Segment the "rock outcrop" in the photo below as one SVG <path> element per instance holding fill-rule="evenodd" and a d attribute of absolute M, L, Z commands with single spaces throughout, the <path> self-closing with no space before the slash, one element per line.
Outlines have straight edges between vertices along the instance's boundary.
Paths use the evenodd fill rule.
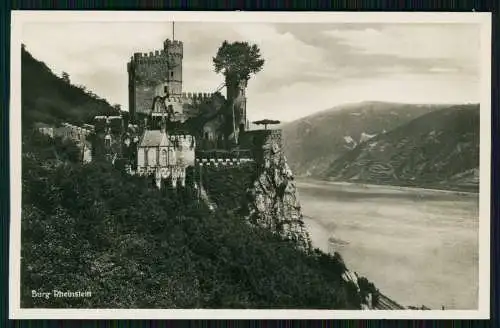
<path fill-rule="evenodd" d="M 301 249 L 307 251 L 312 248 L 309 234 L 304 224 L 303 217 L 293 174 L 282 151 L 281 138 L 281 130 L 259 130 L 246 133 L 246 142 L 252 144 L 256 150 L 255 154 L 258 164 L 258 173 L 253 185 L 248 191 L 250 201 L 248 205 L 249 212 L 248 219 L 251 224 L 267 228 L 287 239 L 296 241 Z"/>

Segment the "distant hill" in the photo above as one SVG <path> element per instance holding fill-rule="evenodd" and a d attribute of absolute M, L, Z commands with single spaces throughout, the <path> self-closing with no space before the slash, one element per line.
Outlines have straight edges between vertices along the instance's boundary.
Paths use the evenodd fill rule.
<path fill-rule="evenodd" d="M 405 104 L 382 102 L 362 102 L 360 103 L 344 105 L 332 108 L 283 125 L 283 134 L 285 153 L 293 171 L 298 175 L 306 175 L 321 176 L 331 163 L 355 147 L 360 143 L 384 131 L 388 131 L 408 122 L 417 117 L 438 109 L 449 107 L 451 105 L 427 105 Z"/>
<path fill-rule="evenodd" d="M 23 126 L 30 125 L 34 122 L 41 122 L 51 124 L 56 124 L 62 122 L 67 122 L 75 124 L 90 123 L 95 115 L 116 114 L 117 112 L 107 101 L 84 89 L 84 87 L 72 85 L 69 81 L 57 76 L 42 62 L 37 60 L 23 47 L 21 55 L 22 112 Z"/>
<path fill-rule="evenodd" d="M 479 105 L 459 105 L 431 112 L 415 119 L 391 131 L 373 138 L 359 145 L 336 160 L 325 172 L 324 176 L 338 180 L 346 181 L 424 187 L 436 187 L 445 189 L 476 190 L 478 187 L 479 169 Z"/>

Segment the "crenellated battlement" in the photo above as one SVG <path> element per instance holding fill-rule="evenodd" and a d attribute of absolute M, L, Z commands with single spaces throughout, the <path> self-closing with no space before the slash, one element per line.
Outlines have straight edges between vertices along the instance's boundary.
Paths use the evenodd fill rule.
<path fill-rule="evenodd" d="M 182 99 L 196 99 L 200 100 L 203 99 L 207 99 L 211 98 L 214 94 L 215 93 L 207 93 L 197 92 L 199 93 L 191 92 L 183 92 L 181 98 Z"/>
<path fill-rule="evenodd" d="M 164 42 L 164 50 L 169 54 L 178 55 L 183 56 L 183 43 L 182 41 L 166 39 Z"/>
<path fill-rule="evenodd" d="M 182 59 L 182 53 L 176 52 L 172 52 L 164 50 L 155 50 L 154 52 L 144 53 L 135 53 L 131 58 L 131 62 L 135 64 L 146 65 L 154 65 L 162 62 L 166 63 L 173 58 L 173 59 L 177 58 Z"/>
<path fill-rule="evenodd" d="M 189 102 L 194 100 L 196 101 L 200 101 L 207 100 L 211 99 L 214 94 L 212 93 L 205 93 L 197 92 L 199 93 L 189 92 L 181 92 L 183 93 L 179 96 L 172 96 L 168 98 L 165 102 L 166 103 L 184 103 Z"/>
<path fill-rule="evenodd" d="M 239 166 L 245 164 L 254 163 L 254 159 L 250 157 L 243 158 L 235 157 L 231 158 L 227 157 L 229 158 L 196 158 L 195 161 L 195 165 L 198 166 L 205 166 L 224 167 Z"/>
<path fill-rule="evenodd" d="M 136 114 L 138 113 L 145 114 L 149 112 L 153 104 L 152 101 L 155 96 L 165 96 L 167 92 L 171 95 L 180 96 L 182 92 L 182 71 L 183 43 L 180 41 L 166 39 L 163 45 L 163 49 L 142 53 L 138 52 L 134 53 L 127 65 L 127 69 L 129 76 L 129 109 L 132 120 L 137 119 Z"/>

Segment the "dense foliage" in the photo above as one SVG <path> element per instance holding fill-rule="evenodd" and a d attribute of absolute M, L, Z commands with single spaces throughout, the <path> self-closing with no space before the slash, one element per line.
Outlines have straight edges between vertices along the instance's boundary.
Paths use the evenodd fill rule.
<path fill-rule="evenodd" d="M 201 177 L 202 177 L 203 186 L 207 189 L 212 201 L 216 203 L 218 207 L 223 207 L 232 210 L 236 210 L 241 208 L 241 206 L 246 200 L 247 189 L 251 187 L 257 175 L 255 164 L 252 163 L 241 166 L 229 167 L 202 167 Z"/>
<path fill-rule="evenodd" d="M 262 70 L 265 60 L 261 56 L 260 50 L 255 44 L 251 45 L 247 42 L 239 42 L 239 41 L 230 43 L 225 40 L 219 48 L 217 53 L 213 60 L 215 72 L 218 73 L 222 72 L 226 78 L 226 79 L 239 81 L 243 79 L 248 80 L 251 74 L 254 74 Z"/>
<path fill-rule="evenodd" d="M 339 256 L 328 255 L 316 250 L 310 255 L 299 251 L 293 243 L 282 240 L 270 231 L 252 227 L 231 213 L 221 200 L 219 209 L 214 213 L 195 197 L 196 193 L 190 187 L 155 189 L 152 182 L 141 178 L 128 176 L 105 163 L 80 164 L 72 157 L 62 157 L 68 147 L 35 134 L 24 138 L 23 155 L 23 168 L 21 291 L 21 307 L 157 308 L 320 308 L 353 309 L 360 308 L 360 296 L 353 284 L 344 282 L 340 277 L 346 268 Z M 91 291 L 93 296 L 85 298 L 31 298 L 31 291 L 53 291 Z M 221 180 L 221 188 L 230 184 Z"/>

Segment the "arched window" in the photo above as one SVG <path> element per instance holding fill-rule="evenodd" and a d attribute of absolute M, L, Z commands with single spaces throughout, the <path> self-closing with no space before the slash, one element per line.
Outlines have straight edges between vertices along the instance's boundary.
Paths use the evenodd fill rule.
<path fill-rule="evenodd" d="M 150 148 L 148 151 L 148 162 L 150 166 L 156 166 L 156 152 L 154 148 Z"/>
<path fill-rule="evenodd" d="M 168 154 L 166 150 L 164 149 L 163 148 L 161 155 L 162 155 L 161 158 L 161 164 L 162 166 L 166 166 L 168 164 L 167 159 L 168 161 Z"/>
<path fill-rule="evenodd" d="M 169 155 L 168 159 L 169 161 L 169 165 L 175 165 L 176 161 L 176 154 L 174 150 L 175 149 L 169 148 Z"/>
<path fill-rule="evenodd" d="M 105 141 L 105 145 L 106 147 L 110 147 L 111 145 L 111 137 L 108 133 L 108 135 L 106 135 L 104 139 Z"/>

